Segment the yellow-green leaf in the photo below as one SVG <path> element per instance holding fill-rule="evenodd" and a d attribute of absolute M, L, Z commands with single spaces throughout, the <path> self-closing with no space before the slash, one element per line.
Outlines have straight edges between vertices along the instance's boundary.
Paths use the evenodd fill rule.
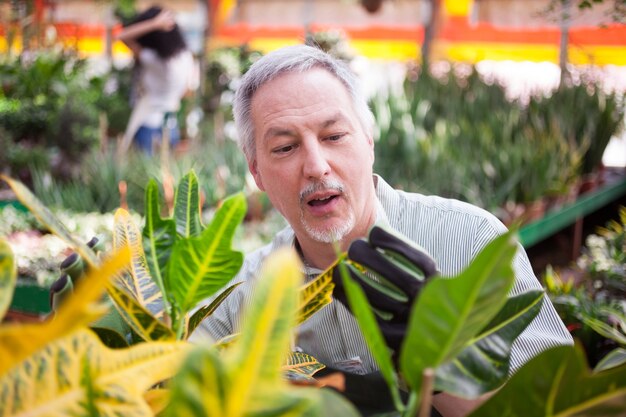
<path fill-rule="evenodd" d="M 101 267 L 91 270 L 84 280 L 90 284 L 77 286 L 74 293 L 60 308 L 53 319 L 40 323 L 11 323 L 0 326 L 0 375 L 4 374 L 10 368 L 46 344 L 92 322 L 107 311 L 106 306 L 98 301 L 102 295 L 107 282 L 128 264 L 130 257 L 129 248 L 123 248 L 105 261 Z"/>
<path fill-rule="evenodd" d="M 234 233 L 245 215 L 246 201 L 242 193 L 238 193 L 225 200 L 208 227 L 199 236 L 178 240 L 174 246 L 168 265 L 165 284 L 166 288 L 176 301 L 179 308 L 184 315 L 191 310 L 202 300 L 213 295 L 231 280 L 239 270 L 243 261 L 243 254 L 231 248 Z"/>
<path fill-rule="evenodd" d="M 9 307 L 13 296 L 17 275 L 17 269 L 12 250 L 8 243 L 4 239 L 0 238 L 0 321 L 1 321 Z"/>
<path fill-rule="evenodd" d="M 197 327 L 204 319 L 212 314 L 215 310 L 230 294 L 234 289 L 243 282 L 239 282 L 232 285 L 223 291 L 209 304 L 200 308 L 190 317 L 186 326 L 185 337 L 192 334 Z"/>
<path fill-rule="evenodd" d="M 128 269 L 128 273 L 121 276 L 116 282 L 130 294 L 157 319 L 162 319 L 164 315 L 164 311 L 163 294 L 151 276 L 147 264 L 140 230 L 134 223 L 128 211 L 121 208 L 116 211 L 114 218 L 114 226 L 113 245 L 115 249 L 122 246 L 128 246 L 131 250 L 131 262 Z"/>
<path fill-rule="evenodd" d="M 239 401 L 228 401 L 228 416 L 240 416 L 249 402 L 263 389 L 269 390 L 282 384 L 280 369 L 285 357 L 289 351 L 289 344 L 297 307 L 297 289 L 302 279 L 299 260 L 295 252 L 289 249 L 275 251 L 266 261 L 254 292 L 254 300 L 247 308 L 238 342 L 233 347 L 225 352 L 227 363 L 232 372 L 231 385 L 233 395 L 237 394 Z"/>
<path fill-rule="evenodd" d="M 173 376 L 190 348 L 186 342 L 161 342 L 143 343 L 127 349 L 109 349 L 90 331 L 83 329 L 47 345 L 7 373 L 0 381 L 0 417 L 13 416 L 110 416 L 121 415 L 128 417 L 154 415 L 143 397 L 145 391 L 157 383 Z"/>
<path fill-rule="evenodd" d="M 49 230 L 63 240 L 75 250 L 90 267 L 94 267 L 98 265 L 99 261 L 95 254 L 87 245 L 76 238 L 70 232 L 56 217 L 49 209 L 38 200 L 24 184 L 5 175 L 0 176 L 11 188 L 21 203 L 28 208 L 31 213 Z"/>
<path fill-rule="evenodd" d="M 296 373 L 306 376 L 312 377 L 317 372 L 325 367 L 325 365 L 321 363 L 315 358 L 312 356 L 302 352 L 289 352 L 286 363 L 282 366 L 282 370 L 285 371 Z"/>
<path fill-rule="evenodd" d="M 176 337 L 172 330 L 166 325 L 155 317 L 135 299 L 124 290 L 113 284 L 108 286 L 108 292 L 113 301 L 117 310 L 132 329 L 143 339 L 147 341 L 168 340 L 174 340 Z"/>
<path fill-rule="evenodd" d="M 332 274 L 333 270 L 339 262 L 345 258 L 345 253 L 327 269 L 313 280 L 301 288 L 300 293 L 300 306 L 297 315 L 297 324 L 301 324 L 318 311 L 332 302 L 332 293 L 334 286 L 332 279 Z"/>

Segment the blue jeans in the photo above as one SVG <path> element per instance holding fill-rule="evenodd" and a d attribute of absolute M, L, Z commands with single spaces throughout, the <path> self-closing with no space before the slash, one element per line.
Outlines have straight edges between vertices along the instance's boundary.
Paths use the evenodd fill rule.
<path fill-rule="evenodd" d="M 172 147 L 180 141 L 180 131 L 176 123 L 170 120 L 168 123 L 169 127 L 157 128 L 142 126 L 136 132 L 134 141 L 137 147 L 149 155 L 152 155 L 153 149 L 153 143 L 156 145 L 160 145 L 162 141 L 162 133 L 165 129 L 169 129 L 169 139 L 170 147 Z"/>

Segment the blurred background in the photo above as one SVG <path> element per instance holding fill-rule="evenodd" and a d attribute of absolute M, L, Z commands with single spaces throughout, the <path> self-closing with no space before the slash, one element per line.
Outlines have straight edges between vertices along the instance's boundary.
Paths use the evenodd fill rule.
<path fill-rule="evenodd" d="M 156 3 L 127 0 L 1 0 L 0 5 L 0 172 L 22 181 L 76 233 L 86 240 L 94 234 L 107 236 L 112 226 L 112 212 L 120 206 L 129 208 L 140 222 L 147 179 L 156 178 L 163 193 L 165 211 L 172 208 L 173 184 L 193 168 L 202 188 L 204 216 L 210 217 L 214 207 L 228 195 L 243 190 L 248 198 L 248 212 L 236 245 L 246 251 L 265 243 L 284 224 L 248 176 L 245 160 L 236 147 L 231 108 L 233 92 L 241 75 L 262 54 L 282 46 L 304 42 L 314 44 L 347 62 L 360 77 L 376 117 L 376 171 L 398 188 L 460 199 L 481 206 L 498 216 L 506 225 L 521 224 L 520 237 L 542 282 L 549 270 L 551 293 L 563 300 L 562 314 L 576 317 L 582 330 L 581 311 L 606 318 L 605 301 L 622 303 L 626 288 L 626 211 L 626 137 L 624 131 L 626 80 L 626 6 L 625 0 L 204 0 L 159 1 L 159 5 L 171 9 L 199 66 L 199 88 L 184 98 L 177 116 L 183 139 L 173 148 L 152 156 L 133 150 L 121 156 L 115 153 L 130 115 L 133 75 L 132 52 L 115 37 L 134 14 Z M 3 182 L 0 186 L 0 235 L 8 236 L 20 263 L 20 277 L 44 289 L 55 276 L 64 248 L 26 213 Z M 606 336 L 588 343 L 607 343 Z M 576 281 L 576 288 L 558 284 Z M 600 225 L 610 232 L 598 234 Z"/>

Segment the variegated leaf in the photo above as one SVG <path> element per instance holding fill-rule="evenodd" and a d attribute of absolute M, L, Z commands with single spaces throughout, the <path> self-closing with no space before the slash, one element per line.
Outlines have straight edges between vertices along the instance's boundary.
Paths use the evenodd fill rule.
<path fill-rule="evenodd" d="M 0 417 L 24 415 L 55 416 L 153 416 L 152 411 L 143 398 L 144 392 L 155 384 L 173 376 L 191 346 L 183 342 L 161 342 L 145 343 L 126 349 L 110 349 L 104 346 L 94 334 L 87 330 L 80 330 L 72 334 L 49 344 L 15 367 L 0 380 Z"/>
<path fill-rule="evenodd" d="M 191 171 L 183 177 L 177 185 L 175 198 L 174 213 L 174 218 L 176 225 L 176 230 L 179 235 L 187 238 L 197 236 L 202 232 L 202 226 L 200 216 L 200 208 L 199 187 L 197 177 L 193 171 Z"/>
<path fill-rule="evenodd" d="M 115 212 L 114 223 L 113 245 L 115 249 L 122 246 L 128 246 L 131 250 L 131 263 L 127 274 L 122 274 L 116 283 L 124 289 L 131 295 L 157 319 L 162 319 L 164 315 L 164 311 L 163 294 L 155 282 L 152 278 L 148 268 L 143 246 L 141 235 L 139 229 L 134 223 L 128 211 L 121 208 Z"/>
<path fill-rule="evenodd" d="M 186 335 L 191 335 L 198 325 L 206 318 L 212 314 L 215 310 L 232 292 L 235 288 L 241 284 L 241 281 L 229 287 L 225 290 L 209 304 L 197 310 L 190 318 L 186 327 Z"/>
<path fill-rule="evenodd" d="M 6 240 L 0 237 L 0 323 L 10 305 L 12 299 L 17 278 L 17 266 L 11 248 Z"/>
<path fill-rule="evenodd" d="M 246 203 L 244 195 L 240 193 L 226 199 L 216 214 L 208 228 L 204 230 L 200 236 L 181 240 L 175 244 L 172 255 L 168 264 L 166 287 L 173 296 L 182 313 L 186 313 L 196 306 L 196 304 L 214 294 L 233 278 L 239 270 L 243 261 L 243 256 L 240 252 L 232 250 L 231 246 L 233 237 L 237 227 L 244 218 L 246 207 Z"/>
<path fill-rule="evenodd" d="M 161 322 L 124 290 L 112 284 L 108 288 L 108 293 L 113 300 L 116 308 L 131 328 L 143 339 L 147 341 L 170 340 L 177 339 L 174 333 L 168 326 Z"/>
<path fill-rule="evenodd" d="M 86 282 L 90 284 L 77 286 L 73 295 L 66 300 L 57 312 L 55 318 L 42 323 L 13 323 L 0 326 L 0 375 L 25 358 L 51 341 L 64 336 L 80 328 L 88 325 L 107 311 L 106 305 L 97 301 L 101 298 L 108 281 L 129 264 L 130 252 L 128 248 L 123 248 L 110 257 L 98 268 L 91 270 L 86 277 Z"/>
<path fill-rule="evenodd" d="M 266 260 L 254 292 L 254 298 L 246 311 L 239 339 L 235 345 L 223 353 L 232 372 L 230 383 L 231 395 L 237 395 L 240 401 L 228 401 L 228 416 L 241 416 L 255 395 L 261 394 L 261 388 L 268 390 L 278 387 L 284 382 L 280 376 L 280 368 L 289 349 L 291 332 L 295 323 L 295 314 L 297 307 L 297 289 L 302 279 L 301 267 L 298 257 L 292 249 L 283 249 L 275 252 Z"/>
<path fill-rule="evenodd" d="M 300 352 L 290 352 L 287 356 L 286 363 L 282 366 L 282 370 L 292 372 L 311 377 L 317 372 L 325 367 L 325 365 L 317 361 L 317 359 L 310 355 Z"/>
<path fill-rule="evenodd" d="M 301 288 L 300 293 L 300 305 L 297 316 L 297 324 L 301 324 L 322 308 L 332 302 L 332 293 L 334 286 L 332 279 L 333 270 L 343 258 L 347 255 L 343 254 L 327 269 L 313 280 Z"/>
<path fill-rule="evenodd" d="M 5 175 L 0 176 L 11 188 L 21 203 L 28 208 L 31 213 L 51 232 L 60 238 L 73 248 L 90 267 L 94 267 L 98 265 L 99 261 L 95 254 L 86 244 L 74 237 L 71 233 L 57 218 L 49 209 L 38 200 L 24 184 Z"/>
<path fill-rule="evenodd" d="M 148 266 L 152 277 L 161 290 L 161 292 L 165 294 L 164 280 L 163 275 L 166 271 L 166 266 L 170 256 L 176 237 L 176 225 L 173 219 L 169 218 L 161 218 L 160 211 L 158 185 L 154 179 L 151 179 L 146 187 L 145 206 L 145 224 L 142 232 L 144 249 Z M 163 299 L 166 304 L 168 299 Z"/>

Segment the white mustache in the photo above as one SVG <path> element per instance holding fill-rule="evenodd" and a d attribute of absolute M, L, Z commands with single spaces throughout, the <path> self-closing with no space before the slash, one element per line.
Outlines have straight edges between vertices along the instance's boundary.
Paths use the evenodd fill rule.
<path fill-rule="evenodd" d="M 307 186 L 302 190 L 301 190 L 299 195 L 300 199 L 300 203 L 304 203 L 308 196 L 316 192 L 322 191 L 333 190 L 343 194 L 344 188 L 343 184 L 340 181 L 332 179 L 328 179 L 317 182 L 312 183 Z"/>

